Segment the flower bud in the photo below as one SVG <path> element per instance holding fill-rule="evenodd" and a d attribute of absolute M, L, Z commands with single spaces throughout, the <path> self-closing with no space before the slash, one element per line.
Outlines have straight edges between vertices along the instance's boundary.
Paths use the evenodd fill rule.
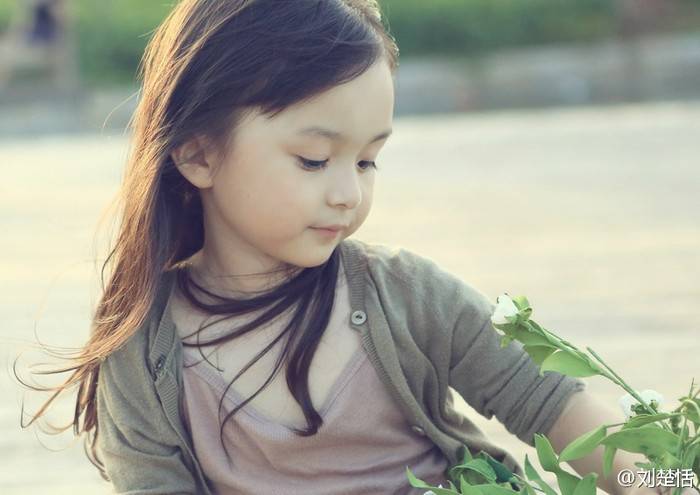
<path fill-rule="evenodd" d="M 513 301 L 507 293 L 504 293 L 497 297 L 497 304 L 491 318 L 492 323 L 495 325 L 499 325 L 511 323 L 508 318 L 513 318 L 517 317 L 519 310 Z"/>
<path fill-rule="evenodd" d="M 619 398 L 618 402 L 627 420 L 631 418 L 636 413 L 638 414 L 642 409 L 643 406 L 630 394 L 626 394 Z M 654 390 L 647 389 L 639 393 L 639 396 L 647 403 L 657 410 L 664 401 L 663 396 Z"/>

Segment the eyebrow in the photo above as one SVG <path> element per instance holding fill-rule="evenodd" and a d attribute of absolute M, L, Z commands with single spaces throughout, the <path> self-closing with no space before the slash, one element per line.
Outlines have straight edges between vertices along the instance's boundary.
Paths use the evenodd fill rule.
<path fill-rule="evenodd" d="M 300 130 L 297 134 L 310 135 L 316 135 L 327 138 L 333 140 L 343 140 L 343 135 L 336 131 L 326 128 L 318 126 L 312 126 Z M 373 138 L 369 143 L 370 144 L 374 143 L 381 140 L 389 137 L 392 133 L 394 129 L 389 129 L 379 134 Z"/>

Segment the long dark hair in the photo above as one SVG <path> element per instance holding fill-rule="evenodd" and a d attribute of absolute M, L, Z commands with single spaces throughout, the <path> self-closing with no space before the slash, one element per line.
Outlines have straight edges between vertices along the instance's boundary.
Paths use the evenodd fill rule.
<path fill-rule="evenodd" d="M 67 358 L 75 364 L 50 373 L 74 372 L 59 387 L 31 389 L 56 391 L 26 426 L 38 419 L 61 392 L 78 384 L 78 392 L 72 425 L 76 436 L 86 432 L 86 453 L 105 479 L 109 480 L 95 447 L 98 431 L 95 396 L 100 363 L 133 335 L 147 318 L 164 270 L 177 269 L 177 284 L 190 303 L 210 314 L 234 315 L 265 309 L 261 316 L 231 334 L 204 344 L 213 345 L 237 337 L 294 306 L 295 312 L 283 332 L 264 352 L 285 334 L 289 336 L 280 357 L 288 357 L 286 377 L 291 393 L 302 408 L 309 427 L 296 432 L 301 436 L 314 435 L 323 421 L 311 403 L 308 387 L 308 367 L 330 318 L 339 264 L 338 247 L 323 265 L 307 268 L 261 296 L 237 300 L 215 294 L 195 282 L 181 264 L 202 248 L 204 236 L 203 213 L 199 191 L 178 172 L 170 153 L 196 135 L 204 135 L 221 144 L 236 126 L 242 108 L 253 107 L 272 117 L 290 106 L 357 77 L 383 57 L 394 73 L 398 63 L 398 48 L 384 26 L 376 0 L 184 0 L 177 4 L 151 38 L 138 71 L 142 85 L 139 104 L 130 124 L 132 143 L 119 199 L 121 218 L 117 237 L 102 268 L 103 293 L 93 316 L 90 338 L 74 357 Z M 197 290 L 216 301 L 211 305 L 196 297 Z M 269 383 L 281 364 L 279 359 L 274 372 L 252 398 Z M 108 284 L 104 285 L 105 271 L 109 272 Z M 243 404 L 230 413 L 224 421 L 241 408 Z M 240 372 L 260 358 L 260 354 Z"/>

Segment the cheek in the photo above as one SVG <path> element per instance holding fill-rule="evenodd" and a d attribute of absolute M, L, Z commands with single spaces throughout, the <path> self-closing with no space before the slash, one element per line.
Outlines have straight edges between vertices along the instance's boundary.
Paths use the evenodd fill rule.
<path fill-rule="evenodd" d="M 214 191 L 215 200 L 230 222 L 242 226 L 248 231 L 252 228 L 270 230 L 276 229 L 283 231 L 296 228 L 299 224 L 308 220 L 311 196 L 306 186 L 308 185 L 294 168 L 294 164 L 284 157 L 270 156 L 264 153 L 241 153 L 235 163 L 228 163 L 215 180 Z"/>
<path fill-rule="evenodd" d="M 374 172 L 371 175 L 363 185 L 362 201 L 360 205 L 360 209 L 368 212 L 372 204 L 374 191 Z"/>
<path fill-rule="evenodd" d="M 374 176 L 370 176 L 362 185 L 362 202 L 358 205 L 353 222 L 352 229 L 353 231 L 360 227 L 360 226 L 366 219 L 370 212 L 373 200 L 374 184 Z"/>

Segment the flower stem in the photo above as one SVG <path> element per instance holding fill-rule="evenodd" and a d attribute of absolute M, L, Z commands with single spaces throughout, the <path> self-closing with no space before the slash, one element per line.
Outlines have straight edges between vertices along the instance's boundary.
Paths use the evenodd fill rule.
<path fill-rule="evenodd" d="M 684 439 L 684 434 L 687 424 L 687 418 L 684 414 L 683 417 L 683 423 L 680 430 L 679 439 L 677 450 L 677 454 L 680 459 L 682 460 L 683 458 L 684 452 L 682 448 L 683 447 Z"/>
<path fill-rule="evenodd" d="M 624 425 L 627 423 L 625 422 L 619 422 L 621 423 L 608 424 L 605 426 L 609 428 L 612 427 Z"/>
<path fill-rule="evenodd" d="M 641 404 L 651 414 L 657 414 L 657 412 L 639 396 L 637 392 L 624 381 L 620 376 L 615 373 L 595 351 L 589 347 L 585 347 L 604 368 L 608 372 L 603 376 L 606 376 L 624 389 Z M 665 429 L 668 429 L 667 424 L 661 422 Z"/>
<path fill-rule="evenodd" d="M 616 374 L 595 351 L 589 347 L 585 348 L 604 368 L 598 370 L 600 375 L 607 378 L 625 390 L 641 404 L 651 414 L 657 414 L 657 412 L 638 395 L 636 391 L 625 382 L 623 378 Z M 584 354 L 576 346 L 547 330 L 539 325 L 539 329 L 546 335 L 557 338 L 560 350 L 572 351 L 576 353 Z M 664 422 L 660 422 L 664 429 L 669 430 L 669 428 Z M 528 329 L 532 329 L 530 322 L 525 322 Z"/>

